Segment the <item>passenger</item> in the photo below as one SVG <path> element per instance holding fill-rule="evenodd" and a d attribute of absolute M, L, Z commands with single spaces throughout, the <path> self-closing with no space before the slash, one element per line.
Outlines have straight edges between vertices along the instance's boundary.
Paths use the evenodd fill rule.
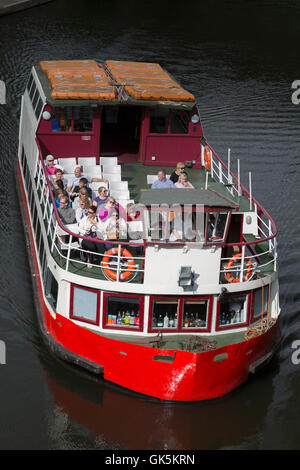
<path fill-rule="evenodd" d="M 180 188 L 195 189 L 193 185 L 188 181 L 188 176 L 185 174 L 183 174 L 179 176 L 178 180 L 175 184 L 176 189 L 177 188 Z"/>
<path fill-rule="evenodd" d="M 107 198 L 107 200 L 104 205 L 100 205 L 98 212 L 98 215 L 101 220 L 104 221 L 110 216 L 111 212 L 113 209 L 117 209 L 120 213 L 123 216 L 125 212 L 123 207 L 117 203 L 117 201 L 111 196 Z"/>
<path fill-rule="evenodd" d="M 185 170 L 185 166 L 184 163 L 180 162 L 178 162 L 176 166 L 176 170 L 171 174 L 170 179 L 174 184 L 177 183 L 179 176 L 183 174 L 186 174 Z"/>
<path fill-rule="evenodd" d="M 54 197 L 56 206 L 58 209 L 60 206 L 60 201 L 61 197 L 67 197 L 68 201 L 69 200 L 68 196 L 66 192 L 66 191 L 61 188 L 58 188 L 55 193 Z M 71 207 L 71 203 L 69 201 L 69 207 Z"/>
<path fill-rule="evenodd" d="M 80 202 L 84 202 L 88 201 L 92 206 L 92 200 L 93 199 L 89 198 L 87 188 L 84 187 L 79 190 L 78 197 L 77 196 L 72 204 L 72 206 L 75 210 L 80 206 Z"/>
<path fill-rule="evenodd" d="M 129 222 L 139 220 L 140 215 L 140 211 L 137 211 L 136 206 L 134 203 L 128 203 L 126 207 L 126 211 L 127 215 L 126 219 L 128 223 Z"/>
<path fill-rule="evenodd" d="M 52 180 L 53 185 L 54 184 L 57 182 L 55 181 L 62 180 L 64 183 L 65 186 L 64 177 L 64 173 L 62 169 L 58 167 L 56 167 L 54 173 Z"/>
<path fill-rule="evenodd" d="M 63 180 L 57 179 L 53 185 L 54 189 L 53 190 L 54 197 L 58 190 L 62 190 L 65 196 L 67 196 L 69 199 L 69 196 L 66 190 L 65 189 Z"/>
<path fill-rule="evenodd" d="M 58 213 L 60 217 L 63 224 L 66 225 L 76 223 L 76 218 L 75 211 L 73 208 L 69 207 L 69 201 L 67 197 L 63 196 L 64 197 L 60 197 L 59 202 L 60 200 L 60 206 L 58 209 Z"/>
<path fill-rule="evenodd" d="M 96 213 L 97 209 L 95 206 L 90 206 L 88 210 L 88 215 L 81 219 L 79 226 L 79 235 L 86 237 L 82 241 L 81 245 L 83 249 L 89 252 L 94 252 L 92 253 L 87 253 L 87 267 L 92 269 L 92 264 L 94 260 L 94 254 L 104 254 L 105 248 L 103 243 L 97 243 L 96 240 L 103 239 L 103 234 L 104 232 L 102 223 L 99 219 Z"/>
<path fill-rule="evenodd" d="M 83 188 L 86 188 L 88 195 L 89 198 L 92 199 L 92 189 L 88 187 L 88 182 L 87 178 L 83 177 L 81 177 L 79 181 L 78 185 L 75 186 L 70 195 L 70 198 L 72 202 L 73 202 L 78 195 L 79 191 Z"/>
<path fill-rule="evenodd" d="M 120 217 L 119 210 L 113 209 L 109 217 L 104 223 L 104 239 L 114 241 L 123 240 L 127 240 L 127 225 L 123 217 Z M 112 249 L 115 245 L 110 243 L 106 243 L 105 246 L 106 250 Z"/>
<path fill-rule="evenodd" d="M 108 191 L 106 187 L 102 186 L 101 185 L 98 189 L 98 192 L 99 196 L 98 196 L 94 199 L 92 204 L 98 208 L 102 205 L 105 205 L 106 202 L 108 197 Z"/>
<path fill-rule="evenodd" d="M 46 158 L 46 170 L 48 174 L 49 175 L 53 176 L 55 172 L 56 167 L 54 163 L 54 156 L 49 154 Z"/>
<path fill-rule="evenodd" d="M 79 224 L 81 220 L 82 219 L 88 215 L 88 209 L 90 208 L 90 204 L 88 200 L 86 201 L 82 201 L 79 206 L 76 210 L 75 212 L 76 218 L 77 223 Z"/>
<path fill-rule="evenodd" d="M 166 172 L 163 170 L 159 170 L 158 173 L 158 179 L 155 181 L 154 182 L 151 187 L 153 189 L 170 188 L 174 188 L 174 182 L 166 178 Z"/>
<path fill-rule="evenodd" d="M 73 192 L 74 188 L 78 186 L 79 182 L 82 177 L 85 177 L 89 183 L 92 182 L 103 182 L 108 183 L 108 180 L 100 178 L 92 178 L 86 175 L 82 174 L 82 172 L 81 168 L 78 164 L 74 169 L 74 176 L 73 176 L 68 180 L 67 189 L 69 193 Z"/>

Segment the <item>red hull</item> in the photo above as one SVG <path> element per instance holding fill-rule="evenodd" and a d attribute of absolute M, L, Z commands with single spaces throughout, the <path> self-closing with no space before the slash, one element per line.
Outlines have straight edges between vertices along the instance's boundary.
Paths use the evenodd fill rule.
<path fill-rule="evenodd" d="M 34 275 L 34 291 L 41 329 L 45 338 L 52 349 L 65 359 L 92 369 L 99 365 L 105 379 L 139 393 L 165 400 L 184 401 L 197 401 L 219 397 L 231 392 L 247 380 L 250 367 L 260 359 L 267 355 L 272 349 L 277 332 L 278 322 L 264 334 L 244 342 L 233 344 L 211 351 L 200 353 L 194 353 L 183 351 L 167 350 L 140 345 L 126 343 L 122 341 L 107 338 L 79 326 L 57 313 L 55 320 L 51 315 L 44 301 L 38 266 L 31 229 L 27 203 L 19 168 L 18 166 L 18 179 L 26 232 L 29 243 L 31 268 Z M 173 362 L 164 362 L 160 360 L 155 360 L 153 356 L 163 356 L 174 357 Z M 227 358 L 221 358 L 226 354 Z"/>

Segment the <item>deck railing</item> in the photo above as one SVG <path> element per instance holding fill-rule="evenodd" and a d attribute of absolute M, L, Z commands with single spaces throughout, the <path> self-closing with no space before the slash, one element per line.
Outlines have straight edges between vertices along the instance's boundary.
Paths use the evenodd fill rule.
<path fill-rule="evenodd" d="M 230 150 L 228 150 L 228 165 L 225 165 L 210 145 L 206 143 L 204 144 L 210 149 L 210 167 L 206 173 L 206 188 L 208 185 L 208 175 L 214 180 L 225 185 L 230 194 L 235 198 L 245 197 L 249 202 L 249 212 L 254 212 L 257 219 L 257 235 L 253 236 L 251 240 L 247 240 L 237 243 L 226 243 L 227 247 L 236 247 L 240 250 L 236 257 L 227 258 L 223 257 L 221 260 L 221 278 L 230 279 L 236 279 L 240 282 L 246 281 L 252 279 L 255 273 L 263 273 L 277 270 L 277 243 L 276 241 L 277 229 L 273 220 L 266 210 L 264 209 L 252 195 L 251 178 L 249 178 L 249 192 L 241 182 L 240 177 L 240 166 L 238 161 L 237 175 L 234 175 L 230 168 Z M 204 151 L 204 145 L 201 150 Z"/>
<path fill-rule="evenodd" d="M 51 185 L 40 151 L 35 179 L 47 235 L 50 251 L 59 265 L 68 271 L 91 277 L 121 281 L 125 271 L 131 270 L 127 280 L 143 284 L 146 246 L 154 244 L 146 240 L 141 242 L 127 241 L 108 241 L 116 247 L 115 254 L 109 255 L 90 252 L 81 247 L 81 241 L 87 238 L 71 231 L 61 222 L 51 189 Z M 229 282 L 244 282 L 253 279 L 254 274 L 260 274 L 269 273 L 277 270 L 277 254 L 276 235 L 277 231 L 274 223 L 269 214 L 265 211 L 240 182 L 240 181 L 220 159 L 211 148 L 211 166 L 210 173 L 213 178 L 219 182 L 225 184 L 228 190 L 237 197 L 245 196 L 249 201 L 249 211 L 252 204 L 252 210 L 257 218 L 258 233 L 250 239 L 239 242 L 223 244 L 223 248 L 234 247 L 240 252 L 235 256 L 221 258 L 220 275 L 220 283 Z M 128 266 L 128 258 L 122 256 L 122 249 L 125 247 L 137 252 L 131 259 L 130 268 Z M 94 255 L 98 261 L 91 264 L 95 269 L 86 270 L 87 262 L 86 258 L 89 254 Z M 110 273 L 114 273 L 112 278 L 107 274 L 108 262 L 103 263 L 103 256 L 114 259 L 114 265 L 109 264 Z M 177 243 L 167 243 L 167 247 L 179 248 Z M 68 242 L 61 239 L 61 235 L 68 235 Z M 96 240 L 98 244 L 109 243 L 104 240 Z"/>
<path fill-rule="evenodd" d="M 128 273 L 128 282 L 133 282 L 142 283 L 144 272 L 145 248 L 144 243 L 140 243 L 132 241 L 92 240 L 102 245 L 108 243 L 115 246 L 115 254 L 103 254 L 86 250 L 81 247 L 82 239 L 91 240 L 85 237 L 71 231 L 61 222 L 52 192 L 50 180 L 47 174 L 44 161 L 39 157 L 35 179 L 39 201 L 42 211 L 50 251 L 57 263 L 67 271 L 83 275 L 87 275 L 86 267 L 88 263 L 86 259 L 88 255 L 92 255 L 99 261 L 88 264 L 93 268 L 98 268 L 89 270 L 89 276 L 97 278 L 117 281 L 121 281 L 124 273 Z M 122 256 L 122 252 L 125 247 L 132 251 L 138 251 L 141 253 L 131 257 Z M 67 236 L 69 241 L 65 242 L 61 237 Z M 111 266 L 110 259 L 114 259 L 115 263 Z M 104 256 L 109 259 L 104 263 L 103 260 Z M 111 277 L 106 273 L 110 272 Z"/>

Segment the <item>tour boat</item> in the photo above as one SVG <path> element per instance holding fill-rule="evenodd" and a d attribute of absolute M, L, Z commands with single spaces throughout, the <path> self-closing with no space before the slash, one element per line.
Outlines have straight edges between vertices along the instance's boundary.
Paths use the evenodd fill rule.
<path fill-rule="evenodd" d="M 217 398 L 229 393 L 247 381 L 248 376 L 270 360 L 278 345 L 280 308 L 277 263 L 276 226 L 271 217 L 253 196 L 249 173 L 249 190 L 240 181 L 240 159 L 236 161 L 237 173 L 232 173 L 233 163 L 229 148 L 224 163 L 205 138 L 195 97 L 158 64 L 126 61 L 63 60 L 41 62 L 33 67 L 25 90 L 22 96 L 17 167 L 17 185 L 28 250 L 35 302 L 40 329 L 47 346 L 61 359 L 88 373 L 153 399 L 189 402 Z M 63 182 L 59 192 L 57 178 Z"/>

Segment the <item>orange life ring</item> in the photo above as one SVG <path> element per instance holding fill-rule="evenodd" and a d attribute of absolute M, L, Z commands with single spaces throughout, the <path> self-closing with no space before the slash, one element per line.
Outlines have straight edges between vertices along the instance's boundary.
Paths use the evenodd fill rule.
<path fill-rule="evenodd" d="M 238 253 L 231 258 L 227 264 L 224 270 L 228 270 L 225 274 L 226 277 L 229 282 L 234 283 L 240 282 L 240 279 L 233 276 L 231 271 L 229 271 L 230 269 L 234 264 L 238 258 L 241 258 L 242 254 Z M 247 281 L 251 277 L 253 269 L 253 264 L 251 260 L 252 259 L 245 259 L 247 269 L 245 275 L 244 273 L 243 281 Z"/>
<path fill-rule="evenodd" d="M 211 154 L 209 148 L 206 146 L 204 150 L 204 164 L 207 171 L 210 171 L 211 167 Z"/>
<path fill-rule="evenodd" d="M 117 280 L 117 272 L 112 270 L 108 268 L 110 260 L 110 256 L 114 255 L 118 255 L 118 247 L 115 247 L 105 252 L 102 262 L 102 267 L 107 276 L 113 280 Z M 134 262 L 132 254 L 126 249 L 122 248 L 121 249 L 121 256 L 128 259 L 128 269 L 120 274 L 119 277 L 120 280 L 126 280 L 132 273 L 134 266 Z"/>

